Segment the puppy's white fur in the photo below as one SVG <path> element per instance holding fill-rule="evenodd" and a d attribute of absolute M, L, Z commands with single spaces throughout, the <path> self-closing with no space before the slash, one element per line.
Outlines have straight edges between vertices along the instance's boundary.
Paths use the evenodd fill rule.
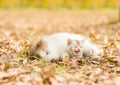
<path fill-rule="evenodd" d="M 45 51 L 42 50 L 38 51 L 38 55 L 42 57 L 44 59 L 50 61 L 53 59 L 56 60 L 60 58 L 61 57 L 62 59 L 66 59 L 64 58 L 70 54 L 68 54 L 67 41 L 69 39 L 83 41 L 84 39 L 84 43 L 82 44 L 83 46 L 83 54 L 86 56 L 91 56 L 91 53 L 95 52 L 93 53 L 96 55 L 97 55 L 101 53 L 100 49 L 96 46 L 98 45 L 93 44 L 90 40 L 83 36 L 77 34 L 65 33 L 55 33 L 57 34 L 53 34 L 48 36 L 43 37 L 42 40 L 46 43 L 47 47 Z M 47 51 L 50 53 L 46 54 L 46 52 Z"/>

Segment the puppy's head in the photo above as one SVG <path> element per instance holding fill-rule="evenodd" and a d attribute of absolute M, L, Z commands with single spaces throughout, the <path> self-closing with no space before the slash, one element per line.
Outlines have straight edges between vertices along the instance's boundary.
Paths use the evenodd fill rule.
<path fill-rule="evenodd" d="M 29 54 L 31 56 L 39 56 L 43 55 L 45 50 L 46 50 L 47 46 L 45 41 L 42 39 L 39 40 L 35 42 L 34 40 L 30 46 L 29 51 L 28 55 Z"/>

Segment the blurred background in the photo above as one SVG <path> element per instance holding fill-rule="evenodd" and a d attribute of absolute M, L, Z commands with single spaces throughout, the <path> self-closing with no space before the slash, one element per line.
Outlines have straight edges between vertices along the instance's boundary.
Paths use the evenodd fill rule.
<path fill-rule="evenodd" d="M 67 85 L 95 85 L 119 85 L 120 79 L 120 0 L 0 0 L 0 75 L 0 85 Z M 46 63 L 41 62 L 36 56 L 35 61 L 28 58 L 27 54 L 29 50 L 30 44 L 35 44 L 38 39 L 44 36 L 59 32 L 66 32 L 79 34 L 85 36 L 104 49 L 104 57 L 96 59 L 88 58 L 79 61 L 79 66 L 72 67 L 72 62 L 70 66 L 65 60 L 65 63 L 54 64 Z M 54 67 L 56 68 L 41 69 L 50 66 Z M 54 76 L 53 73 L 59 74 Z M 75 64 L 73 61 L 73 66 Z M 40 48 L 43 49 L 44 47 Z"/>
<path fill-rule="evenodd" d="M 120 0 L 0 0 L 0 8 L 4 8 L 8 9 L 13 8 L 30 8 L 28 7 L 32 8 L 30 7 L 34 8 L 38 8 L 53 9 L 63 8 L 72 9 L 81 9 L 85 8 L 90 9 L 107 8 L 115 8 L 115 9 L 119 7 L 120 3 Z"/>
<path fill-rule="evenodd" d="M 115 28 L 118 30 L 118 24 L 116 25 L 120 19 L 120 13 L 119 8 L 120 4 L 120 0 L 0 0 L 0 30 L 2 33 L 7 32 L 13 33 L 15 37 L 16 37 L 19 39 L 21 38 L 26 40 L 26 39 L 34 37 L 39 36 L 50 34 L 58 32 L 70 32 L 77 33 L 85 35 L 89 37 L 94 37 L 98 34 L 99 35 L 107 35 L 110 37 L 111 34 Z M 108 31 L 108 28 L 112 30 Z M 114 30 L 115 33 L 117 31 L 115 30 Z M 5 30 L 4 32 L 2 31 Z M 106 32 L 107 30 L 107 34 Z"/>

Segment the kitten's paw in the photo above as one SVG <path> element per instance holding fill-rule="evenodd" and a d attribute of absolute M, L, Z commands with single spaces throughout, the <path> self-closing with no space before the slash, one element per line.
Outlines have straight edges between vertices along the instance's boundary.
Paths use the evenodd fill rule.
<path fill-rule="evenodd" d="M 98 49 L 96 50 L 92 50 L 90 53 L 90 57 L 95 58 L 101 59 L 103 55 L 103 50 L 102 49 Z"/>
<path fill-rule="evenodd" d="M 69 62 L 70 66 L 75 67 L 77 67 L 78 66 L 76 61 L 73 61 L 73 60 Z"/>
<path fill-rule="evenodd" d="M 66 53 L 64 53 L 61 57 L 63 61 L 69 61 L 69 55 Z"/>

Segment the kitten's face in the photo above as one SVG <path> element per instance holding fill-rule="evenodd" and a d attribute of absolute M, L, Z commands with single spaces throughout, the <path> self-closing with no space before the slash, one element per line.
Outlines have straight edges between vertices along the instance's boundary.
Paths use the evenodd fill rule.
<path fill-rule="evenodd" d="M 76 56 L 81 54 L 82 48 L 82 43 L 78 40 L 74 40 L 68 39 L 67 42 L 68 49 L 70 54 L 72 54 Z"/>

